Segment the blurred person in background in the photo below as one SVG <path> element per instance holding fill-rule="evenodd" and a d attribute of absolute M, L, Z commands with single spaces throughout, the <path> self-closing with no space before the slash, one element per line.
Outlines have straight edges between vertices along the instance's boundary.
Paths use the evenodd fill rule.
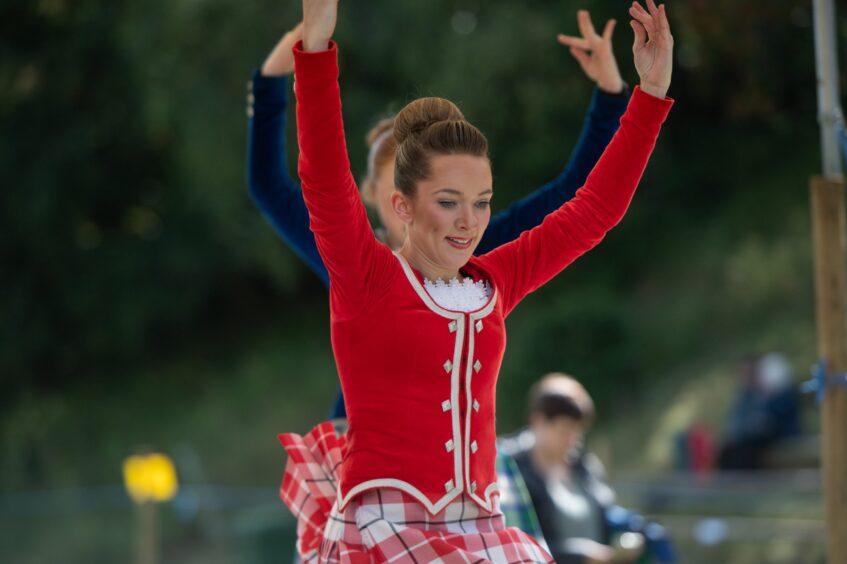
<path fill-rule="evenodd" d="M 745 359 L 739 365 L 740 386 L 735 402 L 728 415 L 728 425 L 718 458 L 718 467 L 723 470 L 757 470 L 765 468 L 768 453 L 783 440 L 800 435 L 800 404 L 797 390 L 793 383 L 792 369 L 786 357 L 780 353 L 770 353 L 761 357 Z"/>
<path fill-rule="evenodd" d="M 550 562 L 550 556 L 528 535 L 503 523 L 495 472 L 495 388 L 506 344 L 505 319 L 521 301 L 599 243 L 625 215 L 673 101 L 665 97 L 671 81 L 673 41 L 664 7 L 647 0 L 647 9 L 636 3 L 631 6 L 634 63 L 640 77 L 618 130 L 577 195 L 516 240 L 477 257 L 473 255 L 489 224 L 493 181 L 487 141 L 451 101 L 425 97 L 407 104 L 394 119 L 396 191 L 391 194 L 391 208 L 405 224 L 405 239 L 396 253 L 374 237 L 350 167 L 344 136 L 336 45 L 332 40 L 338 16 L 338 0 L 304 0 L 303 40 L 294 46 L 300 175 L 313 233 L 329 276 L 332 344 L 349 419 L 349 432 L 339 437 L 330 423 L 320 424 L 304 436 L 286 432 L 279 437 L 289 456 L 280 495 L 298 519 L 300 555 L 324 561 L 453 560 L 488 562 Z"/>
<path fill-rule="evenodd" d="M 524 520 L 537 522 L 546 545 L 557 563 L 576 564 L 623 562 L 675 562 L 675 555 L 664 529 L 614 504 L 616 496 L 606 480 L 605 470 L 599 459 L 584 448 L 584 437 L 591 427 L 596 417 L 593 401 L 583 386 L 571 376 L 559 373 L 550 373 L 534 384 L 529 393 L 529 427 L 515 436 L 502 439 L 500 443 L 501 457 L 512 459 L 519 473 L 511 476 L 511 484 L 504 484 L 504 507 L 509 497 L 520 496 L 521 489 L 525 488 L 531 500 L 535 518 Z"/>
<path fill-rule="evenodd" d="M 285 142 L 285 126 L 289 76 L 294 72 L 293 46 L 302 37 L 302 22 L 283 35 L 260 69 L 255 70 L 248 86 L 248 123 L 247 174 L 249 195 L 276 232 L 327 286 L 330 280 L 317 248 L 300 187 L 289 176 Z M 606 22 L 602 35 L 596 33 L 587 10 L 581 10 L 576 14 L 580 37 L 559 35 L 558 43 L 567 46 L 587 77 L 595 86 L 582 129 L 567 164 L 558 176 L 493 217 L 475 253 L 482 254 L 516 238 L 523 232 L 539 224 L 548 214 L 573 197 L 613 136 L 629 100 L 629 89 L 621 77 L 612 47 L 615 19 Z M 405 236 L 403 223 L 391 208 L 391 196 L 396 190 L 394 183 L 394 161 L 397 144 L 392 134 L 393 118 L 380 120 L 369 132 L 366 140 L 369 150 L 365 176 L 361 184 L 361 195 L 366 204 L 374 210 L 379 223 L 374 229 L 380 240 L 393 249 L 399 248 Z M 341 429 L 346 415 L 342 394 L 338 393 L 330 416 Z"/>

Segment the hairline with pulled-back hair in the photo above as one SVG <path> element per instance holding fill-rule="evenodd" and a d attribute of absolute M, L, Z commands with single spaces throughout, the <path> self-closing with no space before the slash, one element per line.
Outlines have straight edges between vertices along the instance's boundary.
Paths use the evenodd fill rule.
<path fill-rule="evenodd" d="M 394 138 L 397 145 L 395 152 L 395 187 L 407 197 L 414 197 L 418 183 L 429 178 L 431 174 L 431 160 L 433 156 L 463 154 L 488 158 L 488 142 L 484 135 L 466 119 L 457 106 L 448 100 L 434 97 L 425 97 L 410 102 L 397 115 L 394 120 Z"/>

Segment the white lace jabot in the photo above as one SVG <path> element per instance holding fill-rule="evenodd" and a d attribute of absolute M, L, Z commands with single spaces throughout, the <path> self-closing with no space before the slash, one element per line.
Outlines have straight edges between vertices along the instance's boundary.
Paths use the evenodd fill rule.
<path fill-rule="evenodd" d="M 447 282 L 440 278 L 433 282 L 428 279 L 424 280 L 425 289 L 436 303 L 443 308 L 454 311 L 470 312 L 482 308 L 488 301 L 491 295 L 491 286 L 485 281 L 475 281 L 469 278 L 459 281 L 456 277 Z"/>

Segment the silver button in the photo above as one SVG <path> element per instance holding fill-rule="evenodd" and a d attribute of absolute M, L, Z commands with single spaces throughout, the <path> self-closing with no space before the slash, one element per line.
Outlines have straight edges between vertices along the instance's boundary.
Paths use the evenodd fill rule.
<path fill-rule="evenodd" d="M 254 95 L 251 93 L 250 92 L 247 96 L 247 102 L 248 104 L 253 105 L 255 101 Z"/>
<path fill-rule="evenodd" d="M 473 366 L 474 370 L 478 373 L 480 370 L 482 365 L 481 364 L 479 360 L 476 360 L 476 361 Z"/>
<path fill-rule="evenodd" d="M 475 326 L 477 333 L 481 332 L 483 329 L 483 324 L 482 320 L 478 320 L 475 325 Z"/>
<path fill-rule="evenodd" d="M 473 402 L 473 407 L 474 411 L 478 412 L 480 408 L 480 406 L 479 402 L 475 399 Z"/>
<path fill-rule="evenodd" d="M 454 443 L 452 439 L 448 440 L 445 444 L 445 448 L 448 453 L 453 451 L 454 449 Z"/>
<path fill-rule="evenodd" d="M 477 486 L 476 482 L 475 481 L 470 484 L 470 489 L 471 493 L 475 493 Z"/>
<path fill-rule="evenodd" d="M 450 373 L 453 367 L 452 362 L 448 359 L 443 365 L 445 372 Z"/>
<path fill-rule="evenodd" d="M 452 479 L 450 480 L 448 480 L 445 484 L 445 489 L 447 492 L 451 492 L 454 488 L 454 483 Z"/>
<path fill-rule="evenodd" d="M 452 405 L 450 400 L 446 400 L 442 402 L 441 406 L 443 411 L 448 411 L 451 409 Z"/>
<path fill-rule="evenodd" d="M 254 115 L 254 111 L 252 106 L 248 106 L 246 110 L 246 113 L 248 118 L 252 118 Z"/>
<path fill-rule="evenodd" d="M 454 320 L 449 323 L 448 326 L 450 333 L 453 333 L 457 331 L 457 322 Z"/>
<path fill-rule="evenodd" d="M 478 449 L 478 446 L 476 441 L 475 440 L 470 444 L 470 448 L 472 452 L 472 453 L 476 453 Z"/>

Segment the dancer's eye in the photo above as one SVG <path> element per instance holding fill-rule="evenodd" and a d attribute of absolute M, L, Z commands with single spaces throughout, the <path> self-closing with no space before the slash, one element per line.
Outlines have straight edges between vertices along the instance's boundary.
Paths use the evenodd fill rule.
<path fill-rule="evenodd" d="M 457 205 L 455 201 L 445 200 L 441 200 L 438 202 L 441 207 L 446 208 L 448 209 L 453 208 Z"/>
<path fill-rule="evenodd" d="M 488 208 L 490 205 L 490 201 L 488 200 L 477 201 L 476 206 L 477 208 L 482 209 Z"/>

